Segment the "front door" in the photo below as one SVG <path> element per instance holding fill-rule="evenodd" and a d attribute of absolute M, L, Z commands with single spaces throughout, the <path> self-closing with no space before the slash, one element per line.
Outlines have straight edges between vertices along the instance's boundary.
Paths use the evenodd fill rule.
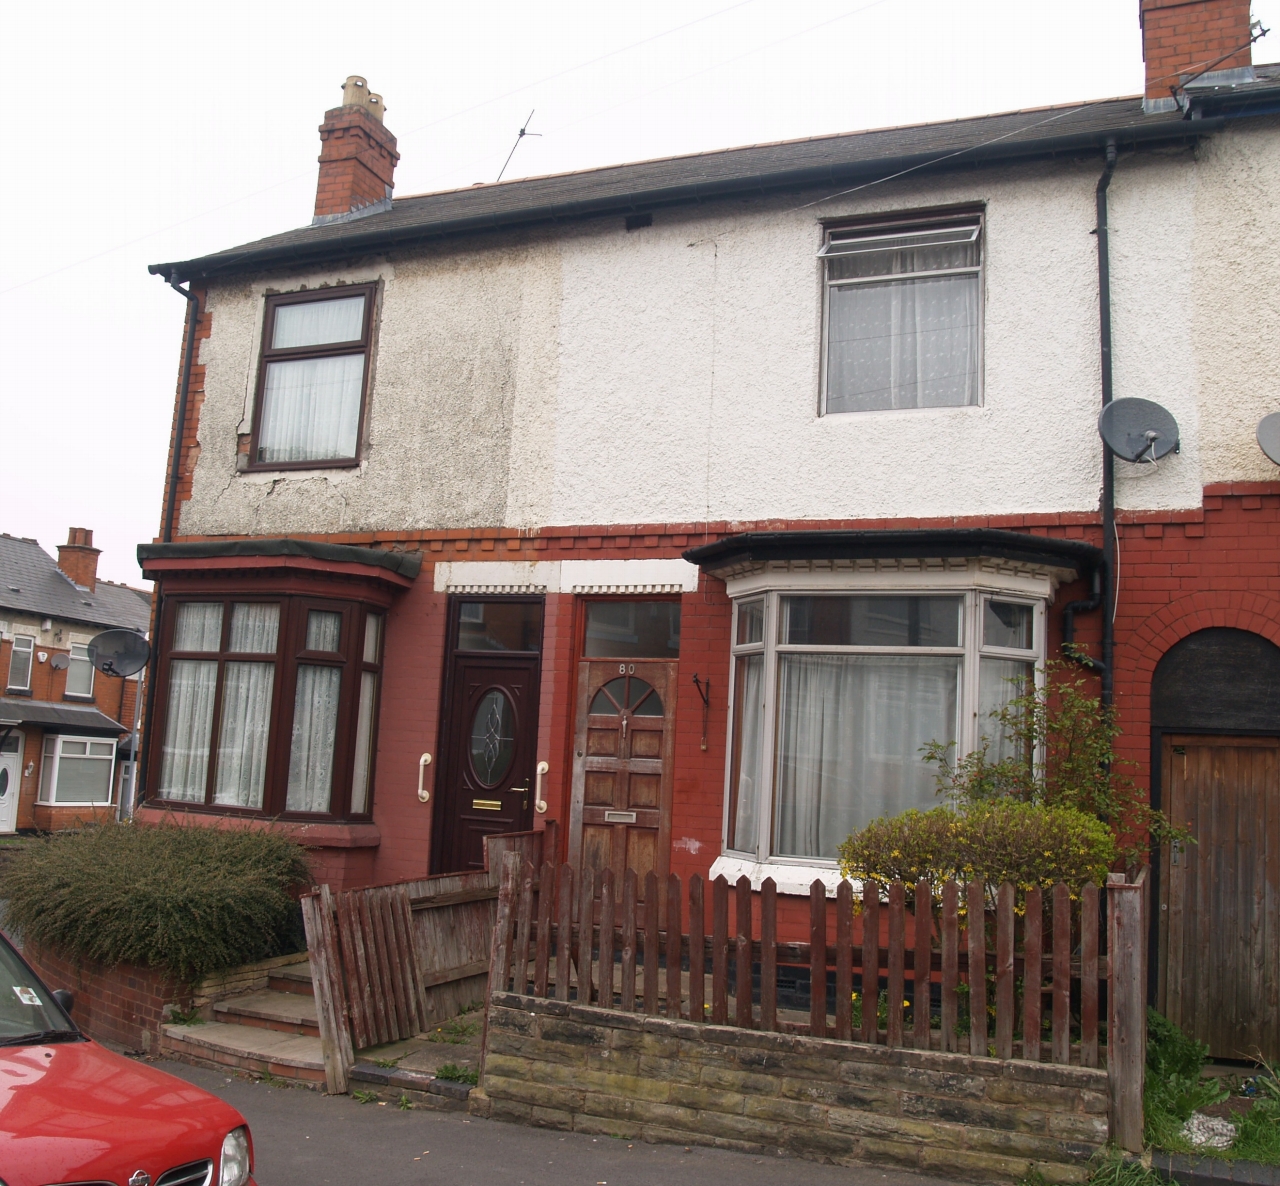
<path fill-rule="evenodd" d="M 450 634 L 452 645 L 442 732 L 442 751 L 434 819 L 433 870 L 438 873 L 477 870 L 484 868 L 484 837 L 530 829 L 532 821 L 539 693 L 539 658 L 542 602 L 454 601 Z"/>
<path fill-rule="evenodd" d="M 580 664 L 574 766 L 575 816 L 573 860 L 583 869 L 599 872 L 610 867 L 619 883 L 627 868 L 636 870 L 642 897 L 645 875 L 652 869 L 663 882 L 669 869 L 676 663 L 661 661 L 585 661 Z"/>
<path fill-rule="evenodd" d="M 1165 847 L 1161 860 L 1159 1002 L 1161 1011 L 1189 1035 L 1208 1044 L 1211 1057 L 1280 1059 L 1280 824 L 1280 739 L 1270 737 L 1166 735 L 1163 742 L 1162 773 L 1166 809 L 1173 823 L 1189 830 L 1196 843 Z"/>
<path fill-rule="evenodd" d="M 16 827 L 22 753 L 22 734 L 12 731 L 7 732 L 0 727 L 0 834 L 13 833 Z"/>

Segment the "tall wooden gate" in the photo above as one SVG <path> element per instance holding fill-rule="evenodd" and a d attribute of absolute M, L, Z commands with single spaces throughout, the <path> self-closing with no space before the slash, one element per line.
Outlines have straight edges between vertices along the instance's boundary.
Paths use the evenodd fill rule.
<path fill-rule="evenodd" d="M 1159 1008 L 1188 1034 L 1209 1045 L 1211 1056 L 1225 1058 L 1280 1058 L 1280 739 L 1271 737 L 1170 735 L 1163 740 L 1162 775 L 1166 808 L 1173 822 L 1189 831 L 1196 843 L 1166 848 L 1163 854 L 1159 918 L 1160 963 Z"/>

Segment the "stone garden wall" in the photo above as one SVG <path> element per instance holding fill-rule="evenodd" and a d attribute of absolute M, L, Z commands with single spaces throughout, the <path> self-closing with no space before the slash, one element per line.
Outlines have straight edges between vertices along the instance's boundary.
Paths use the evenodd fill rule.
<path fill-rule="evenodd" d="M 567 1130 L 664 1142 L 705 1144 L 754 1152 L 782 1152 L 824 1162 L 892 1164 L 944 1176 L 989 1181 L 1018 1181 L 1034 1168 L 1052 1182 L 1082 1181 L 1087 1160 L 1107 1141 L 1107 1074 L 1103 1070 L 920 1051 L 684 1022 L 498 992 L 491 998 L 479 1108 L 496 1118 Z"/>

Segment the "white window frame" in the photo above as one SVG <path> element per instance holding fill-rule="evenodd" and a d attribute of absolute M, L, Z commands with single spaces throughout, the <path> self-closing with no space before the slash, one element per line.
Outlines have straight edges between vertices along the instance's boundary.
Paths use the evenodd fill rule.
<path fill-rule="evenodd" d="M 981 408 L 985 401 L 985 383 L 986 228 L 984 212 L 968 212 L 914 219 L 910 217 L 852 226 L 836 225 L 825 228 L 823 245 L 818 254 L 822 272 L 823 301 L 820 368 L 819 416 L 854 416 L 890 413 L 907 414 L 951 413 L 968 408 Z M 828 374 L 829 366 L 831 289 L 846 286 L 958 274 L 976 274 L 978 278 L 977 372 L 977 399 L 972 404 L 919 408 L 876 409 L 841 411 L 828 409 Z M 871 241 L 905 235 L 945 231 L 968 226 L 975 226 L 980 262 L 975 266 L 851 279 L 831 280 L 826 260 L 850 253 L 832 249 L 838 244 L 856 238 Z"/>
<path fill-rule="evenodd" d="M 869 572 L 857 575 L 831 572 L 767 573 L 728 581 L 733 603 L 727 738 L 722 823 L 722 854 L 711 867 L 711 877 L 724 873 L 731 881 L 745 873 L 756 889 L 765 877 L 774 877 L 780 892 L 807 893 L 814 878 L 825 880 L 831 893 L 840 880 L 837 861 L 831 859 L 774 855 L 772 851 L 776 822 L 776 749 L 778 725 L 778 657 L 780 653 L 818 653 L 944 655 L 960 657 L 956 759 L 972 751 L 987 730 L 979 715 L 979 669 L 982 656 L 1032 662 L 1037 686 L 1042 686 L 1048 604 L 1053 596 L 1053 581 L 1047 576 L 1018 576 L 985 571 L 979 562 L 959 562 L 965 572 Z M 790 645 L 777 642 L 782 596 L 819 595 L 953 596 L 962 597 L 962 646 L 954 648 Z M 762 753 L 755 850 L 729 848 L 733 822 L 730 817 L 736 737 L 736 660 L 739 655 L 764 653 Z M 986 600 L 992 598 L 1033 606 L 1033 647 L 1029 652 L 982 645 L 982 615 Z M 739 605 L 764 597 L 764 642 L 737 645 Z"/>
<path fill-rule="evenodd" d="M 116 801 L 116 786 L 115 767 L 117 759 L 117 747 L 114 739 L 100 736 L 90 736 L 70 734 L 46 734 L 42 746 L 38 801 L 41 805 L 59 807 L 86 807 L 103 808 L 113 806 Z M 108 797 L 103 800 L 58 801 L 56 797 L 56 791 L 63 746 L 64 742 L 110 744 L 112 751 L 110 757 L 87 754 L 72 756 L 91 760 L 108 762 L 110 766 L 107 783 Z"/>
<path fill-rule="evenodd" d="M 89 658 L 87 644 L 72 643 L 69 647 L 68 659 L 69 663 L 64 694 L 69 699 L 92 701 L 94 693 L 94 668 Z M 88 690 L 84 692 L 75 692 L 70 690 L 72 672 L 88 668 Z"/>
<path fill-rule="evenodd" d="M 9 668 L 6 687 L 8 691 L 30 691 L 35 660 L 35 647 L 37 639 L 33 636 L 19 634 L 15 633 L 13 637 Z M 14 665 L 14 658 L 19 651 L 24 651 L 28 657 L 27 677 L 25 684 L 17 684 L 13 683 Z M 26 646 L 19 646 L 23 642 Z"/>

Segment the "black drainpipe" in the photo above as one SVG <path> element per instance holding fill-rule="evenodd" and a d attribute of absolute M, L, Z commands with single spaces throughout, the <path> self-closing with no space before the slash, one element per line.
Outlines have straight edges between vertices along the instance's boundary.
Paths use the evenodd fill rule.
<path fill-rule="evenodd" d="M 1101 700 L 1104 707 L 1113 704 L 1113 674 L 1116 540 L 1114 505 L 1114 457 L 1104 443 L 1102 447 L 1102 476 L 1101 521 L 1103 537 L 1104 569 L 1102 576 L 1102 613 Z M 1099 288 L 1101 395 L 1103 408 L 1113 399 L 1112 345 L 1107 193 L 1117 161 L 1115 137 L 1108 137 L 1106 144 L 1105 166 L 1096 188 L 1096 203 Z"/>
<path fill-rule="evenodd" d="M 181 450 L 189 399 L 189 392 L 200 310 L 199 296 L 192 291 L 181 287 L 175 273 L 171 271 L 165 278 L 167 283 L 189 303 L 174 437 L 162 527 L 162 542 L 172 542 L 178 489 L 180 478 Z M 147 693 L 140 754 L 135 755 L 136 768 L 134 802 L 135 807 L 145 799 L 158 666 L 158 641 L 162 619 L 163 601 L 163 583 L 157 579 L 150 655 L 147 676 Z"/>

